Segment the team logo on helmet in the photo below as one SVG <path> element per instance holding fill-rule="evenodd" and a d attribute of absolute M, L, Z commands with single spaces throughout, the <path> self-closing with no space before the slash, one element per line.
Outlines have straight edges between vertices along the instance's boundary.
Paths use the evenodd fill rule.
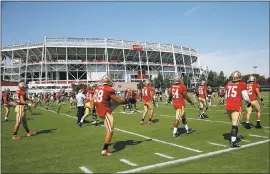
<path fill-rule="evenodd" d="M 24 90 L 25 90 L 27 86 L 26 83 L 22 82 L 21 81 L 18 85 L 19 89 Z"/>
<path fill-rule="evenodd" d="M 231 75 L 233 83 L 234 82 L 236 82 L 241 80 L 241 73 L 238 71 L 234 71 Z"/>
<path fill-rule="evenodd" d="M 112 83 L 111 77 L 108 75 L 106 75 L 102 77 L 102 83 L 104 84 L 111 85 Z"/>
<path fill-rule="evenodd" d="M 248 82 L 256 82 L 256 77 L 252 75 L 250 76 L 249 77 Z"/>

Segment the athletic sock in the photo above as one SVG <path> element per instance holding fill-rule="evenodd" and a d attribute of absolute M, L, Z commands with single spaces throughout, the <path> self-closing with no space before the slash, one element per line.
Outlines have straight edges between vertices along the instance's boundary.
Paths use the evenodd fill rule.
<path fill-rule="evenodd" d="M 260 120 L 257 120 L 257 125 L 260 125 Z"/>
<path fill-rule="evenodd" d="M 108 146 L 110 145 L 105 143 L 103 149 L 104 150 L 108 150 Z"/>
<path fill-rule="evenodd" d="M 173 134 L 176 134 L 178 129 L 179 128 L 174 127 L 173 132 Z"/>
<path fill-rule="evenodd" d="M 9 117 L 5 117 L 5 120 L 9 119 L 7 118 Z"/>
<path fill-rule="evenodd" d="M 149 118 L 149 122 L 150 121 L 153 119 Z"/>
<path fill-rule="evenodd" d="M 234 136 L 231 137 L 231 142 L 235 142 L 236 141 L 236 137 Z"/>
<path fill-rule="evenodd" d="M 249 124 L 249 121 L 246 121 L 247 124 Z"/>
<path fill-rule="evenodd" d="M 187 131 L 188 131 L 188 125 L 186 123 L 184 126 Z"/>

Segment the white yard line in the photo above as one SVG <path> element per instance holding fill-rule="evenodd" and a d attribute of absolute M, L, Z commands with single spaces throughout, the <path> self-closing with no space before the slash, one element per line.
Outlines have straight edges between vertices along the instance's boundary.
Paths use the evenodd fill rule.
<path fill-rule="evenodd" d="M 270 132 L 268 131 L 264 131 L 268 133 Z"/>
<path fill-rule="evenodd" d="M 131 166 L 137 166 L 137 164 L 131 162 L 125 159 L 120 159 L 120 161 L 127 164 Z"/>
<path fill-rule="evenodd" d="M 249 136 L 262 138 L 270 138 L 266 136 L 257 135 L 253 134 L 249 134 Z"/>
<path fill-rule="evenodd" d="M 246 140 L 242 140 L 241 138 L 241 141 L 246 142 L 250 142 L 252 141 Z"/>
<path fill-rule="evenodd" d="M 211 142 L 208 142 L 209 144 L 217 146 L 226 147 L 227 147 L 227 145 L 219 144 Z"/>
<path fill-rule="evenodd" d="M 133 169 L 125 171 L 119 172 L 117 173 L 131 173 L 140 172 L 152 169 L 169 166 L 170 165 L 182 163 L 195 160 L 202 158 L 204 158 L 218 155 L 224 153 L 226 153 L 237 150 L 254 146 L 261 144 L 267 143 L 269 142 L 269 138 L 268 140 L 261 141 L 244 145 L 238 148 L 229 148 L 212 152 L 207 153 L 198 155 L 176 160 L 160 163 L 155 164 L 146 166 Z"/>
<path fill-rule="evenodd" d="M 156 155 L 169 159 L 173 159 L 173 157 L 169 156 L 159 153 L 155 153 Z"/>
<path fill-rule="evenodd" d="M 80 166 L 82 167 L 78 167 L 85 173 L 94 173 L 90 171 L 90 170 L 83 166 Z"/>
<path fill-rule="evenodd" d="M 134 135 L 147 139 L 151 139 L 153 141 L 159 142 L 165 144 L 173 146 L 184 149 L 200 153 L 201 151 L 202 153 L 202 151 L 195 149 L 187 147 L 172 143 L 161 140 L 160 140 L 153 138 L 149 137 L 139 134 L 132 132 L 127 131 L 122 129 L 114 128 L 114 129 L 119 131 L 122 132 Z M 61 113 L 59 114 L 72 118 L 77 119 L 76 117 Z M 58 113 L 56 112 L 51 110 L 47 110 L 42 108 L 37 107 L 40 109 L 48 111 L 55 113 Z"/>
<path fill-rule="evenodd" d="M 150 139 L 153 141 L 159 142 L 165 144 L 181 148 L 192 151 L 200 153 L 201 151 L 202 153 L 202 151 L 195 149 L 183 146 L 177 144 L 171 143 L 156 139 L 142 135 L 135 133 L 127 131 L 121 129 L 115 128 L 116 130 L 130 134 L 138 136 L 143 138 Z"/>

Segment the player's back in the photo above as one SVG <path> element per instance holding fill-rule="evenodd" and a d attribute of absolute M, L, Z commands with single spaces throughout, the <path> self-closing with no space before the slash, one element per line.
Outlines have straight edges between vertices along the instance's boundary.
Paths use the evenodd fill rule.
<path fill-rule="evenodd" d="M 111 99 L 110 95 L 115 95 L 115 90 L 111 87 L 107 85 L 103 85 L 105 86 L 100 86 L 95 89 L 94 96 L 94 102 L 97 109 L 97 114 L 100 116 L 104 116 L 106 112 L 112 112 L 111 105 Z"/>
<path fill-rule="evenodd" d="M 171 92 L 173 96 L 173 103 L 181 103 L 179 102 L 183 103 L 184 101 L 183 91 L 186 89 L 185 85 L 181 84 L 177 84 L 179 85 L 172 85 L 171 88 Z"/>
<path fill-rule="evenodd" d="M 154 92 L 153 88 L 149 86 L 145 86 L 142 90 L 143 102 L 148 103 L 146 102 L 150 102 L 151 96 L 151 94 L 149 93 Z"/>
<path fill-rule="evenodd" d="M 259 84 L 255 82 L 251 83 L 248 83 L 247 86 L 248 94 L 251 101 L 256 100 L 257 100 L 257 95 L 256 88 L 259 88 Z"/>
<path fill-rule="evenodd" d="M 226 105 L 226 109 L 229 110 L 240 110 L 242 105 L 242 94 L 241 94 L 243 90 L 246 90 L 246 83 L 241 81 L 240 82 L 232 83 L 228 83 L 225 88 L 227 98 Z"/>

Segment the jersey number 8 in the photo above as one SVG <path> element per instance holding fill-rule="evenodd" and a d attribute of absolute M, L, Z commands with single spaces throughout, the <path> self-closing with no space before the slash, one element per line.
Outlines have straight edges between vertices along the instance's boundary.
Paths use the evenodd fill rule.
<path fill-rule="evenodd" d="M 103 96 L 104 91 L 102 90 L 98 90 L 100 91 L 95 91 L 94 98 L 94 102 L 98 102 L 98 103 L 102 102 Z"/>

